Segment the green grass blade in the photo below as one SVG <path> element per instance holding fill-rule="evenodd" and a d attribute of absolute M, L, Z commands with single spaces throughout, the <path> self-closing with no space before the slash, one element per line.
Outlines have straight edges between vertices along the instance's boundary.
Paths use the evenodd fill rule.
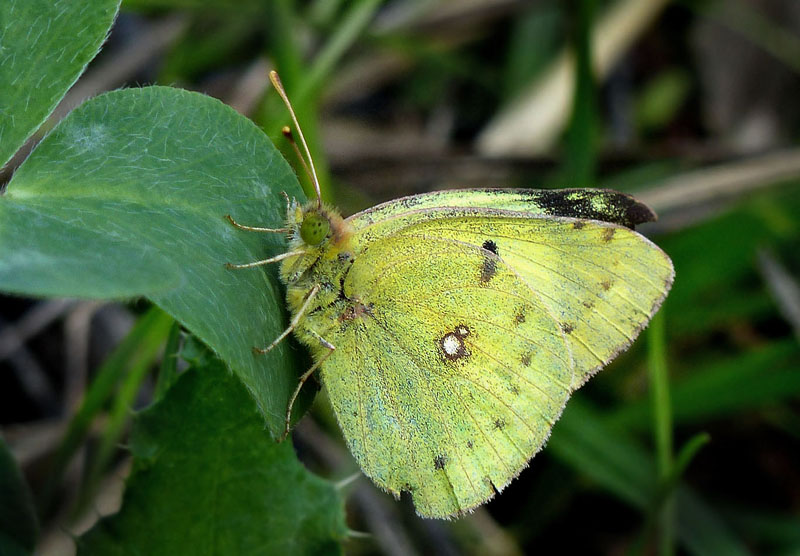
<path fill-rule="evenodd" d="M 567 133 L 567 163 L 566 174 L 568 183 L 575 187 L 585 187 L 594 185 L 597 151 L 598 121 L 595 79 L 593 71 L 592 36 L 592 29 L 595 7 L 595 0 L 576 0 L 577 7 L 575 36 L 574 40 L 576 60 L 576 84 L 571 119 Z"/>
<path fill-rule="evenodd" d="M 800 357 L 800 347 L 792 338 L 768 344 L 748 352 L 716 361 L 704 369 L 700 367 L 695 368 L 690 376 L 674 382 L 671 387 L 671 405 L 674 422 L 682 424 L 695 423 L 711 418 L 767 406 L 773 406 L 781 401 L 797 397 L 800 393 L 800 374 L 796 372 Z M 652 421 L 652 408 L 647 399 L 629 404 L 608 416 L 608 424 L 614 427 L 641 429 Z"/>
<path fill-rule="evenodd" d="M 129 359 L 125 363 L 118 390 L 115 395 L 108 416 L 108 420 L 101 435 L 99 445 L 88 466 L 83 487 L 74 512 L 78 515 L 93 498 L 124 433 L 132 411 L 132 406 L 144 380 L 156 361 L 164 343 L 175 326 L 171 318 L 161 312 L 159 321 L 154 324 L 149 332 Z"/>
<path fill-rule="evenodd" d="M 72 458 L 86 438 L 94 420 L 112 395 L 115 388 L 126 372 L 131 361 L 135 361 L 142 347 L 161 343 L 173 320 L 159 308 L 153 307 L 146 314 L 139 318 L 135 325 L 125 338 L 115 349 L 98 371 L 75 414 L 70 421 L 66 432 L 55 454 L 39 503 L 41 509 L 40 513 L 47 513 L 56 491 L 60 486 L 64 473 Z"/>
<path fill-rule="evenodd" d="M 663 309 L 653 317 L 648 329 L 648 369 L 650 381 L 651 402 L 653 409 L 653 428 L 656 450 L 657 473 L 661 484 L 666 484 L 673 472 L 672 424 L 669 388 L 669 378 L 666 359 L 666 338 Z M 659 553 L 663 556 L 668 556 L 674 553 L 674 507 L 669 496 L 669 491 L 665 491 L 663 499 L 659 505 Z"/>
<path fill-rule="evenodd" d="M 578 399 L 572 398 L 559 421 L 555 425 L 553 435 L 547 446 L 548 452 L 596 482 L 619 498 L 637 508 L 645 509 L 649 505 L 657 485 L 654 463 L 642 449 L 629 439 L 618 433 L 613 432 L 602 424 L 599 413 L 592 410 Z"/>
<path fill-rule="evenodd" d="M 602 415 L 577 399 L 573 398 L 555 428 L 547 449 L 549 453 L 618 498 L 643 511 L 651 509 L 656 498 L 659 484 L 657 478 L 655 461 L 643 448 L 625 434 L 604 424 Z M 717 513 L 686 486 L 678 485 L 675 496 L 676 534 L 679 544 L 697 555 L 747 554 L 748 550 Z"/>
<path fill-rule="evenodd" d="M 308 72 L 302 77 L 302 84 L 298 91 L 296 102 L 304 103 L 317 96 L 320 89 L 335 70 L 337 65 L 348 50 L 363 33 L 384 0 L 366 0 L 350 4 L 348 9 L 343 15 L 335 28 L 334 32 L 320 52 L 315 58 Z"/>
<path fill-rule="evenodd" d="M 177 379 L 178 374 L 177 365 L 179 356 L 181 339 L 181 327 L 179 323 L 174 322 L 170 330 L 165 347 L 161 365 L 157 379 L 154 394 L 154 401 L 160 400 Z"/>
<path fill-rule="evenodd" d="M 727 556 L 744 556 L 751 553 L 745 544 L 736 538 L 730 528 L 714 510 L 697 495 L 685 486 L 679 486 L 675 492 L 676 510 L 676 526 L 681 543 L 692 553 L 701 556 L 717 556 L 723 554 Z"/>

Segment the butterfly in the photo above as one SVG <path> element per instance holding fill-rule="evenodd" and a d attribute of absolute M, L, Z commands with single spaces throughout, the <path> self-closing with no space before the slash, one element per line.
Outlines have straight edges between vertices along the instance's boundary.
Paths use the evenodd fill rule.
<path fill-rule="evenodd" d="M 570 395 L 630 344 L 655 314 L 671 287 L 675 271 L 667 254 L 632 228 L 657 218 L 651 209 L 629 196 L 612 190 L 592 189 L 538 190 L 508 189 L 470 189 L 442 191 L 403 197 L 345 218 L 318 198 L 305 204 L 287 200 L 287 227 L 276 230 L 233 224 L 244 230 L 288 232 L 289 250 L 271 259 L 230 267 L 239 268 L 279 262 L 292 320 L 287 330 L 261 353 L 268 351 L 291 332 L 309 349 L 315 363 L 302 377 L 287 410 L 287 433 L 291 407 L 303 382 L 318 370 L 349 449 L 363 470 L 378 486 L 398 497 L 408 491 L 420 516 L 446 519 L 464 514 L 493 497 L 523 470 L 545 444 Z M 305 140 L 276 73 L 272 80 L 287 105 L 309 159 L 311 177 L 319 191 Z"/>

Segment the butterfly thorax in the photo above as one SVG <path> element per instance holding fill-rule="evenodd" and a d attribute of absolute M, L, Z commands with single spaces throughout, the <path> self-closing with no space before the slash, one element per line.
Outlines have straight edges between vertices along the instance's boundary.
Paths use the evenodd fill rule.
<path fill-rule="evenodd" d="M 349 225 L 336 210 L 313 201 L 302 207 L 293 202 L 289 209 L 290 244 L 289 252 L 298 252 L 282 261 L 280 272 L 281 278 L 287 286 L 287 303 L 291 312 L 295 314 L 300 311 L 314 289 L 319 288 L 305 311 L 307 317 L 302 319 L 295 331 L 299 339 L 314 350 L 321 347 L 319 340 L 332 327 L 345 321 L 365 316 L 369 309 L 357 299 L 347 297 L 344 293 L 344 282 L 354 260 L 351 237 L 352 231 Z"/>

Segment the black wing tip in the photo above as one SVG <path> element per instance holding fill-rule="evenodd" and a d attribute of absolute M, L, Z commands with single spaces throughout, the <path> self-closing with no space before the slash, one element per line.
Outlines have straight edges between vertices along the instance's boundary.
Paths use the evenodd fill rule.
<path fill-rule="evenodd" d="M 612 189 L 574 188 L 541 190 L 528 190 L 525 194 L 541 208 L 545 214 L 597 220 L 623 226 L 634 229 L 636 225 L 656 221 L 658 217 L 652 209 L 632 196 Z"/>
<path fill-rule="evenodd" d="M 625 215 L 626 225 L 632 229 L 637 225 L 649 222 L 654 222 L 658 220 L 658 216 L 650 207 L 630 196 L 626 196 L 630 202 L 625 208 Z"/>
<path fill-rule="evenodd" d="M 647 205 L 629 194 L 624 193 L 611 189 L 598 189 L 594 190 L 588 189 L 605 198 L 608 204 L 608 208 L 601 214 L 596 219 L 621 225 L 635 230 L 635 226 L 650 222 L 654 222 L 658 220 L 657 214 Z"/>

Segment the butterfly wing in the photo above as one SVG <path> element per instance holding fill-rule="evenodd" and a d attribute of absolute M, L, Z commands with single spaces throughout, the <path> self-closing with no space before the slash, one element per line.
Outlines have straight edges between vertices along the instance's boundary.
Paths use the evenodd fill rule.
<path fill-rule="evenodd" d="M 633 340 L 661 303 L 674 275 L 668 257 L 644 237 L 623 226 L 599 221 L 549 216 L 486 208 L 413 209 L 369 222 L 362 220 L 354 236 L 355 261 L 343 284 L 344 295 L 365 307 L 364 313 L 325 334 L 334 345 L 355 346 L 333 354 L 321 372 L 346 440 L 367 475 L 390 492 L 410 491 L 420 515 L 442 517 L 458 514 L 483 502 L 515 477 L 544 443 L 571 392 Z"/>
<path fill-rule="evenodd" d="M 350 448 L 367 475 L 389 492 L 410 491 L 421 516 L 444 517 L 461 513 L 485 501 L 512 479 L 546 440 L 567 399 L 573 379 L 573 366 L 568 343 L 545 302 L 506 264 L 497 260 L 491 288 L 475 283 L 473 269 L 483 263 L 484 254 L 473 246 L 456 241 L 397 236 L 374 243 L 355 262 L 344 285 L 345 296 L 364 301 L 369 313 L 326 335 L 334 345 L 348 346 L 347 350 L 336 350 L 322 368 L 322 378 Z"/>
<path fill-rule="evenodd" d="M 523 212 L 529 215 L 560 216 L 594 220 L 618 224 L 632 229 L 639 224 L 656 220 L 656 216 L 650 208 L 629 195 L 608 189 L 554 189 L 550 190 L 493 188 L 477 189 L 458 189 L 437 191 L 400 198 L 373 207 L 350 218 L 356 229 L 404 213 L 425 209 L 453 207 L 487 208 Z"/>
<path fill-rule="evenodd" d="M 538 201 L 528 203 L 516 190 L 475 190 L 476 204 L 483 205 L 491 199 L 501 206 L 519 208 L 526 206 L 535 211 L 586 212 L 586 207 L 596 207 L 595 215 L 606 217 L 609 221 L 546 215 L 485 207 L 473 208 L 416 208 L 375 220 L 360 218 L 356 223 L 357 237 L 363 246 L 394 236 L 410 241 L 420 235 L 463 242 L 490 251 L 513 268 L 545 301 L 555 314 L 568 337 L 576 364 L 573 388 L 577 388 L 631 343 L 658 308 L 670 289 L 674 275 L 671 261 L 662 251 L 643 236 L 627 228 L 631 215 L 647 215 L 651 221 L 656 215 L 629 196 L 607 190 L 561 190 L 557 201 L 549 198 L 547 206 Z M 480 269 L 481 280 L 491 280 L 492 257 Z M 440 192 L 416 197 L 437 197 L 450 192 Z M 624 208 L 613 212 L 615 203 Z M 544 193 L 533 190 L 528 195 Z"/>

